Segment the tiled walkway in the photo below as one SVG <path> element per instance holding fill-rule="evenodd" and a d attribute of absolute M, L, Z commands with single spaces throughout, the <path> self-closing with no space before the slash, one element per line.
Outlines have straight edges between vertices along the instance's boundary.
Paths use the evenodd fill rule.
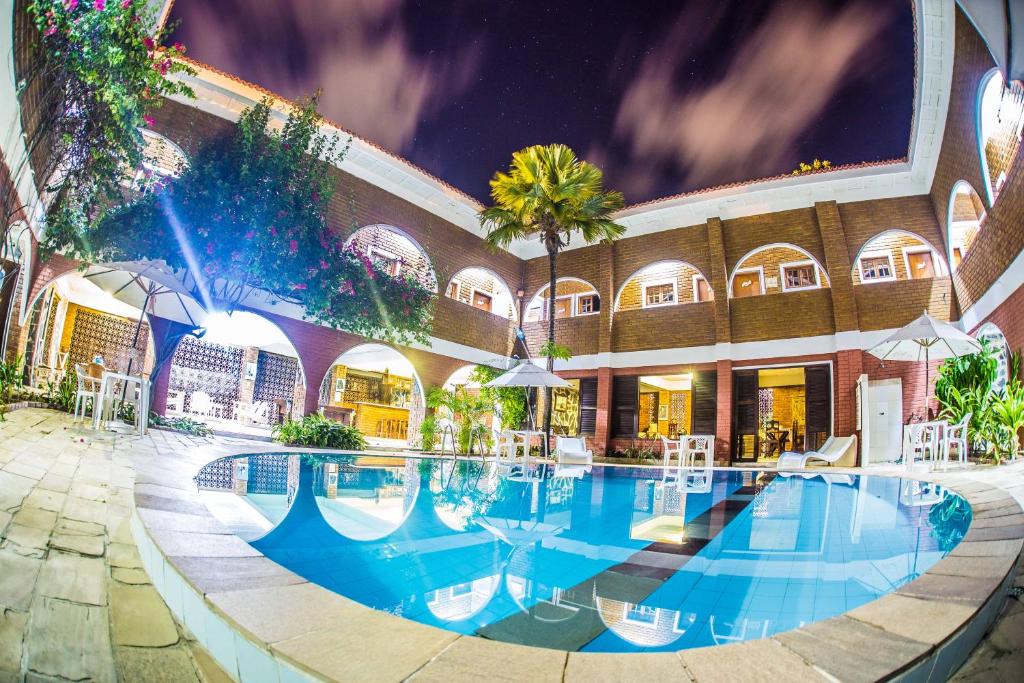
<path fill-rule="evenodd" d="M 134 479 L 128 452 L 146 452 L 172 460 L 175 452 L 202 446 L 217 448 L 246 443 L 233 439 L 194 439 L 177 433 L 154 430 L 146 437 L 94 433 L 71 424 L 68 416 L 47 410 L 29 409 L 12 412 L 0 426 L 0 645 L 0 681 L 221 681 L 227 678 L 201 649 L 191 642 L 174 621 L 142 569 L 128 526 Z M 956 679 L 964 681 L 1020 681 L 1024 675 L 1024 602 L 1018 597 L 1008 601 L 1004 615 Z M 1023 463 L 997 469 L 982 469 L 969 476 L 1000 485 L 1024 503 L 1024 467 Z"/>

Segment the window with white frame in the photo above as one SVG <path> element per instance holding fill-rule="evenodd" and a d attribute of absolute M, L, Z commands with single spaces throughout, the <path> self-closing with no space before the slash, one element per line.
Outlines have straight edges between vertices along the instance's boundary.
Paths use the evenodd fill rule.
<path fill-rule="evenodd" d="M 896 279 L 895 271 L 891 251 L 885 250 L 881 251 L 865 252 L 859 259 L 860 276 L 862 282 L 873 282 L 890 281 Z"/>
<path fill-rule="evenodd" d="M 393 277 L 399 276 L 401 268 L 401 262 L 397 255 L 376 247 L 370 246 L 367 251 L 367 255 L 373 262 L 377 264 L 386 272 Z"/>
<path fill-rule="evenodd" d="M 663 306 L 676 304 L 678 300 L 677 293 L 677 284 L 675 280 L 660 281 L 643 284 L 643 298 L 642 303 L 644 308 Z"/>
<path fill-rule="evenodd" d="M 587 315 L 599 312 L 600 309 L 599 298 L 596 292 L 591 293 L 581 294 L 577 296 L 577 303 L 576 307 L 577 315 Z"/>
<path fill-rule="evenodd" d="M 792 291 L 819 288 L 819 282 L 817 268 L 816 264 L 812 261 L 797 262 L 781 264 L 780 268 L 782 277 L 783 291 Z"/>

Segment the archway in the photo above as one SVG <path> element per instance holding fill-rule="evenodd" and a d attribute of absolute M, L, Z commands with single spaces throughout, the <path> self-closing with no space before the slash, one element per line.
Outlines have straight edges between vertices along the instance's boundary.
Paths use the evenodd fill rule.
<path fill-rule="evenodd" d="M 999 69 L 992 69 L 983 76 L 979 86 L 976 118 L 979 156 L 989 207 L 994 204 L 1020 147 L 1020 137 L 1024 120 L 1024 94 L 1018 85 L 1007 88 Z"/>
<path fill-rule="evenodd" d="M 162 184 L 166 179 L 176 177 L 188 166 L 188 158 L 179 146 L 164 136 L 149 129 L 139 129 L 143 141 L 141 166 L 132 173 L 126 174 L 123 181 L 125 186 L 138 191 L 147 192 Z"/>
<path fill-rule="evenodd" d="M 946 269 L 939 251 L 928 241 L 916 234 L 902 229 L 890 229 L 876 235 L 863 244 L 853 260 L 851 275 L 854 285 L 869 284 L 889 281 L 918 279 L 946 275 Z"/>
<path fill-rule="evenodd" d="M 511 291 L 503 279 L 491 270 L 479 267 L 467 267 L 455 273 L 448 282 L 445 292 L 445 296 L 456 301 L 504 318 L 514 320 L 517 316 L 513 297 Z"/>
<path fill-rule="evenodd" d="M 949 246 L 949 264 L 951 272 L 955 272 L 969 253 L 984 225 L 986 213 L 981 197 L 968 181 L 960 180 L 955 183 L 951 191 L 947 216 L 947 239 Z"/>
<path fill-rule="evenodd" d="M 601 300 L 596 288 L 590 283 L 583 279 L 572 277 L 564 277 L 556 279 L 555 294 L 555 319 L 570 318 L 598 314 L 601 309 Z M 536 322 L 548 319 L 548 290 L 550 285 L 546 284 L 532 297 L 524 312 L 524 322 Z"/>
<path fill-rule="evenodd" d="M 283 421 L 301 415 L 306 392 L 305 375 L 298 352 L 288 337 L 277 325 L 256 313 L 245 311 L 217 312 L 205 316 L 200 322 L 205 331 L 200 338 L 190 335 L 181 339 L 170 358 L 165 416 L 189 415 L 218 431 L 267 436 L 272 428 Z"/>
<path fill-rule="evenodd" d="M 614 311 L 631 310 L 712 301 L 715 296 L 705 275 L 696 267 L 684 261 L 678 260 L 664 260 L 647 265 L 634 272 L 622 285 L 616 295 Z"/>
<path fill-rule="evenodd" d="M 334 362 L 321 383 L 319 403 L 327 416 L 353 424 L 374 446 L 405 448 L 416 439 L 425 411 L 425 399 L 423 385 L 412 363 L 395 348 L 375 343 L 366 343 L 354 347 L 342 353 Z"/>
<path fill-rule="evenodd" d="M 390 274 L 394 276 L 411 274 L 425 286 L 433 291 L 437 292 L 437 278 L 429 256 L 416 240 L 403 230 L 392 225 L 377 224 L 361 227 L 350 235 L 345 244 L 354 247 L 381 266 Z"/>
<path fill-rule="evenodd" d="M 804 248 L 788 243 L 774 243 L 760 246 L 748 252 L 738 260 L 729 276 L 729 297 L 740 298 L 775 293 L 781 293 L 826 288 L 830 286 L 825 270 L 814 256 Z"/>

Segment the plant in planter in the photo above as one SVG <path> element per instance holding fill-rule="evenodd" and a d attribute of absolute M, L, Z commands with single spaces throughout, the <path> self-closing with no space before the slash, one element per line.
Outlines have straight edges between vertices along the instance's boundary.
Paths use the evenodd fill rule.
<path fill-rule="evenodd" d="M 365 450 L 367 445 L 364 437 L 355 427 L 326 418 L 322 413 L 314 413 L 304 417 L 298 421 L 289 420 L 273 429 L 273 439 L 289 445 L 360 451 Z"/>
<path fill-rule="evenodd" d="M 332 168 L 346 154 L 337 137 L 323 134 L 315 97 L 290 109 L 282 127 L 271 125 L 271 101 L 265 100 L 243 112 L 233 129 L 203 141 L 183 173 L 126 205 L 106 214 L 86 235 L 75 255 L 89 261 L 162 260 L 175 270 L 197 299 L 220 310 L 233 311 L 247 296 L 258 295 L 274 303 L 284 302 L 302 307 L 305 317 L 313 322 L 396 343 L 428 342 L 435 293 L 412 275 L 391 276 L 384 267 L 350 245 L 327 222 L 327 208 L 336 187 Z"/>
<path fill-rule="evenodd" d="M 474 436 L 479 433 L 486 433 L 487 429 L 482 417 L 493 410 L 494 404 L 490 397 L 480 393 L 473 394 L 464 386 L 457 386 L 452 390 L 436 387 L 429 391 L 427 397 L 427 406 L 433 410 L 444 409 L 457 426 L 456 441 L 460 453 L 470 453 L 474 442 Z M 488 433 L 485 438 L 490 438 Z"/>

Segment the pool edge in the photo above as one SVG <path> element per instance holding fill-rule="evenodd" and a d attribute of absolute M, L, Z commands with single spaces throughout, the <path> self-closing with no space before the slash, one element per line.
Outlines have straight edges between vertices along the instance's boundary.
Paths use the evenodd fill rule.
<path fill-rule="evenodd" d="M 207 448 L 180 454 L 171 472 L 163 458 L 133 454 L 137 477 L 131 527 L 146 571 L 176 617 L 235 680 L 323 680 L 363 678 L 402 680 L 420 673 L 451 679 L 461 676 L 485 677 L 488 669 L 507 673 L 511 665 L 530 679 L 593 680 L 595 674 L 685 675 L 699 681 L 725 679 L 748 672 L 751 660 L 763 662 L 768 653 L 789 677 L 800 667 L 808 676 L 842 678 L 852 665 L 878 679 L 916 681 L 943 680 L 960 667 L 998 616 L 1024 547 L 1024 510 L 1006 490 L 963 477 L 957 472 L 922 475 L 830 468 L 829 472 L 912 478 L 936 482 L 963 496 L 972 507 L 972 524 L 963 540 L 946 558 L 898 590 L 844 614 L 760 640 L 659 654 L 565 653 L 465 636 L 376 611 L 306 581 L 265 557 L 232 533 L 195 532 L 195 528 L 150 528 L 139 510 L 178 508 L 185 514 L 218 525 L 197 494 L 191 478 L 207 463 L 224 456 L 312 451 L 272 445 L 255 449 L 251 443 L 231 448 Z M 188 555 L 167 554 L 168 548 L 210 559 L 259 558 L 276 568 L 275 585 L 239 590 L 203 591 L 204 577 L 183 566 Z M 281 603 L 299 613 L 318 614 L 314 621 L 280 617 Z M 912 631 L 914 623 L 928 623 L 930 632 L 923 636 Z M 952 615 L 942 624 L 936 624 L 936 606 Z"/>

